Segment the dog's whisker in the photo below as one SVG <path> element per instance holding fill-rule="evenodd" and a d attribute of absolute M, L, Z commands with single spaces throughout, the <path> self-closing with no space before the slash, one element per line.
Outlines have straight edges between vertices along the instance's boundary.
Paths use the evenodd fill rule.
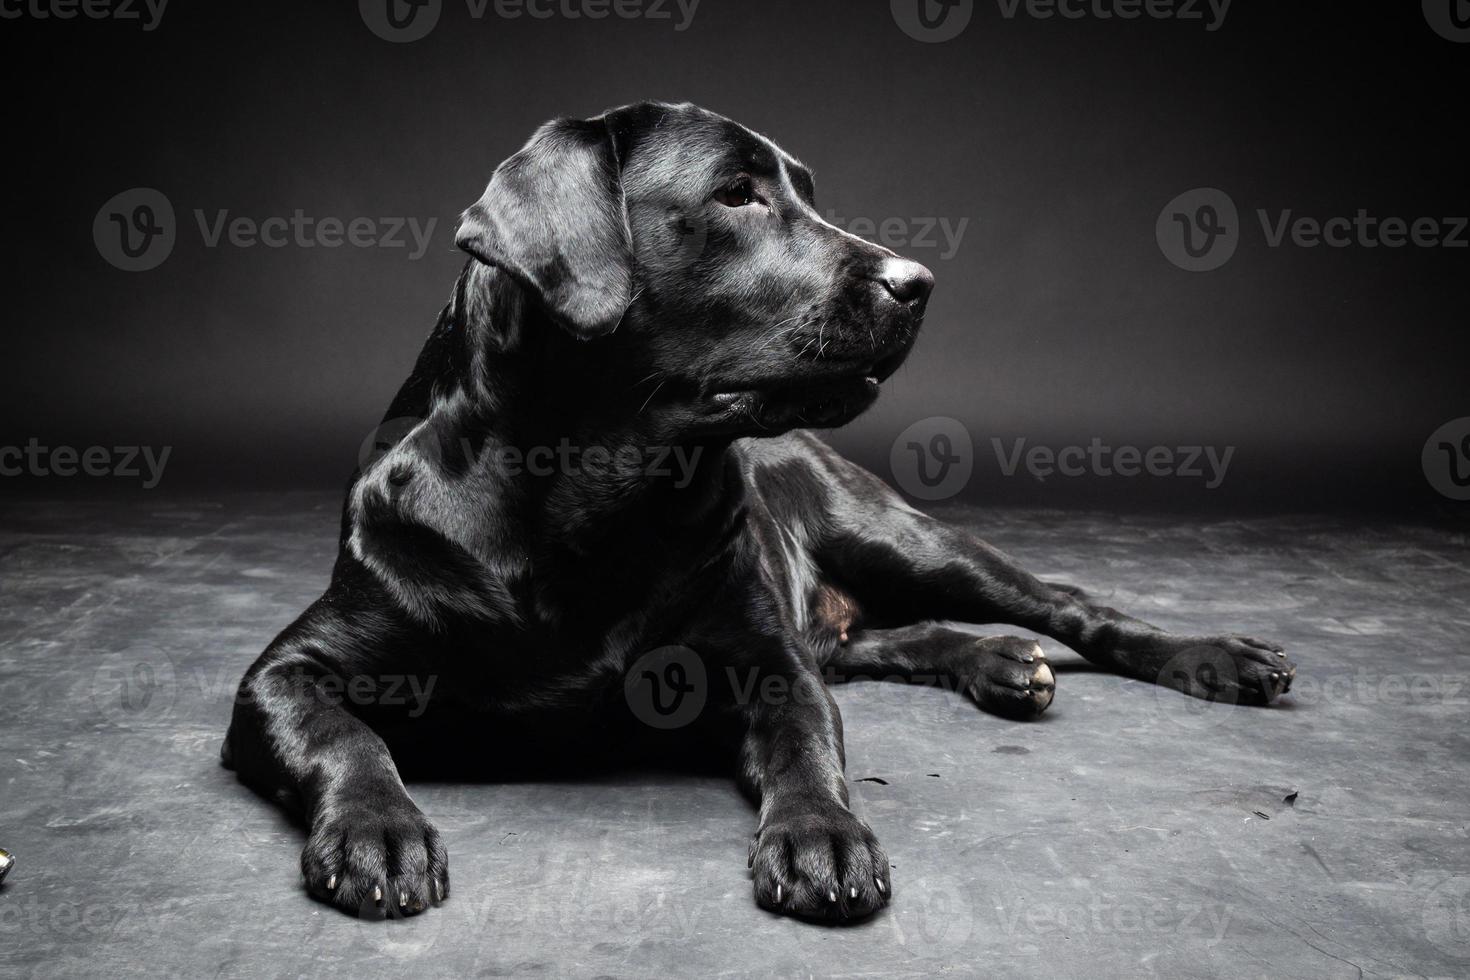
<path fill-rule="evenodd" d="M 667 379 L 662 379 L 655 387 L 636 414 L 639 415 L 646 409 L 667 381 Z"/>
<path fill-rule="evenodd" d="M 656 370 L 634 384 L 629 387 L 631 388 L 636 388 L 645 384 L 666 373 L 662 369 Z"/>

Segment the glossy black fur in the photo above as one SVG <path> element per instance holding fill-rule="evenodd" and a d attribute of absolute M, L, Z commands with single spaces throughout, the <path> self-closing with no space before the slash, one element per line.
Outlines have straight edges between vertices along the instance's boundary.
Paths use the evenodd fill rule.
<path fill-rule="evenodd" d="M 936 626 L 943 620 L 1014 624 L 1057 639 L 1117 672 L 1207 696 L 1265 703 L 1288 686 L 1293 670 L 1275 645 L 1233 636 L 1176 637 L 1036 579 L 978 540 L 912 509 L 879 480 L 841 458 L 802 428 L 840 426 L 867 408 L 915 341 L 933 279 L 925 268 L 838 230 L 817 217 L 809 171 L 766 139 L 693 105 L 638 104 L 589 120 L 552 122 L 500 168 L 461 224 L 459 242 L 473 256 L 387 419 L 403 420 L 347 490 L 338 560 L 327 592 L 273 642 L 244 677 L 223 757 L 249 784 L 300 813 L 309 831 L 301 865 L 311 894 L 355 914 L 416 913 L 448 897 L 448 860 L 436 831 L 407 795 L 397 767 L 412 755 L 450 769 L 529 760 L 551 745 L 617 755 L 640 729 L 623 692 L 630 666 L 656 647 L 687 647 L 706 668 L 708 703 L 679 738 L 731 763 L 760 808 L 749 860 L 757 902 L 773 910 L 830 920 L 867 916 L 893 895 L 888 861 L 869 828 L 847 808 L 841 719 L 825 682 L 867 676 L 953 685 L 996 713 L 1033 718 L 1052 701 L 1055 679 L 1034 640 L 974 636 Z M 589 456 L 536 469 L 508 464 L 503 448 L 527 455 L 563 446 L 606 449 L 614 464 Z"/>

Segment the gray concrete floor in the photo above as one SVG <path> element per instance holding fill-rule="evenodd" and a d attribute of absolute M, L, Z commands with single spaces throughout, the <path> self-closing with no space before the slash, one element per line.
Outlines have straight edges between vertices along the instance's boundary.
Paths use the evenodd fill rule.
<path fill-rule="evenodd" d="M 456 891 L 447 906 L 411 921 L 358 922 L 309 901 L 298 882 L 300 831 L 216 764 L 236 679 L 269 639 L 322 590 L 332 561 L 338 511 L 335 497 L 302 496 L 117 504 L 7 504 L 0 512 L 0 843 L 20 860 L 0 894 L 0 976 L 786 976 L 1284 977 L 1463 976 L 1470 972 L 1470 570 L 1464 534 L 1306 518 L 1224 522 L 1031 512 L 948 512 L 1043 573 L 1091 587 L 1117 605 L 1170 628 L 1241 629 L 1286 641 L 1301 666 L 1296 693 L 1274 710 L 1213 706 L 1090 670 L 1054 643 L 1059 698 L 1041 723 L 1015 724 L 982 714 L 953 693 L 870 683 L 840 688 L 855 805 L 887 845 L 897 893 L 888 911 L 858 927 L 826 928 L 769 916 L 754 907 L 744 859 L 754 814 L 727 780 L 671 773 L 494 785 L 410 785 L 414 797 L 447 836 Z"/>

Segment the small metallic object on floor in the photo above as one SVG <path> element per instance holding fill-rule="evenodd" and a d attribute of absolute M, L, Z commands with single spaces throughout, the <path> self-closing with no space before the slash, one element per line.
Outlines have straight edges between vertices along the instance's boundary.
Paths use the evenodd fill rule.
<path fill-rule="evenodd" d="M 15 860 L 11 853 L 0 847 L 0 883 L 2 883 L 7 875 L 15 864 Z"/>

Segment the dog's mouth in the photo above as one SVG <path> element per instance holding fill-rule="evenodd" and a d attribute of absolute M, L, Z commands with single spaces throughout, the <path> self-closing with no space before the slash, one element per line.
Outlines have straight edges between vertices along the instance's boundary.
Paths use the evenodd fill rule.
<path fill-rule="evenodd" d="M 875 394 L 881 383 L 876 371 L 867 370 L 835 377 L 812 377 L 731 384 L 727 387 L 718 385 L 711 391 L 711 398 L 719 403 L 749 396 L 757 396 L 767 401 L 791 403 L 819 401 L 829 397 L 864 392 L 870 388 Z"/>
<path fill-rule="evenodd" d="M 871 388 L 875 392 L 880 385 L 895 373 L 907 356 L 909 346 L 905 345 L 882 356 L 865 360 L 849 359 L 839 361 L 801 362 L 798 372 L 767 379 L 733 379 L 713 382 L 707 389 L 715 399 L 728 400 L 740 395 L 757 394 L 772 400 L 799 401 L 855 389 Z"/>
<path fill-rule="evenodd" d="M 882 385 L 905 360 L 912 345 L 910 340 L 864 357 L 799 359 L 769 375 L 734 376 L 711 381 L 702 387 L 706 409 L 727 424 L 747 425 L 757 430 L 777 430 L 795 427 L 831 428 L 851 421 L 874 403 Z"/>
<path fill-rule="evenodd" d="M 852 420 L 876 400 L 881 384 L 879 375 L 874 369 L 839 375 L 777 380 L 734 387 L 719 387 L 710 394 L 710 403 L 716 412 L 748 421 L 754 429 L 781 429 L 795 426 L 824 428 L 838 426 Z"/>

